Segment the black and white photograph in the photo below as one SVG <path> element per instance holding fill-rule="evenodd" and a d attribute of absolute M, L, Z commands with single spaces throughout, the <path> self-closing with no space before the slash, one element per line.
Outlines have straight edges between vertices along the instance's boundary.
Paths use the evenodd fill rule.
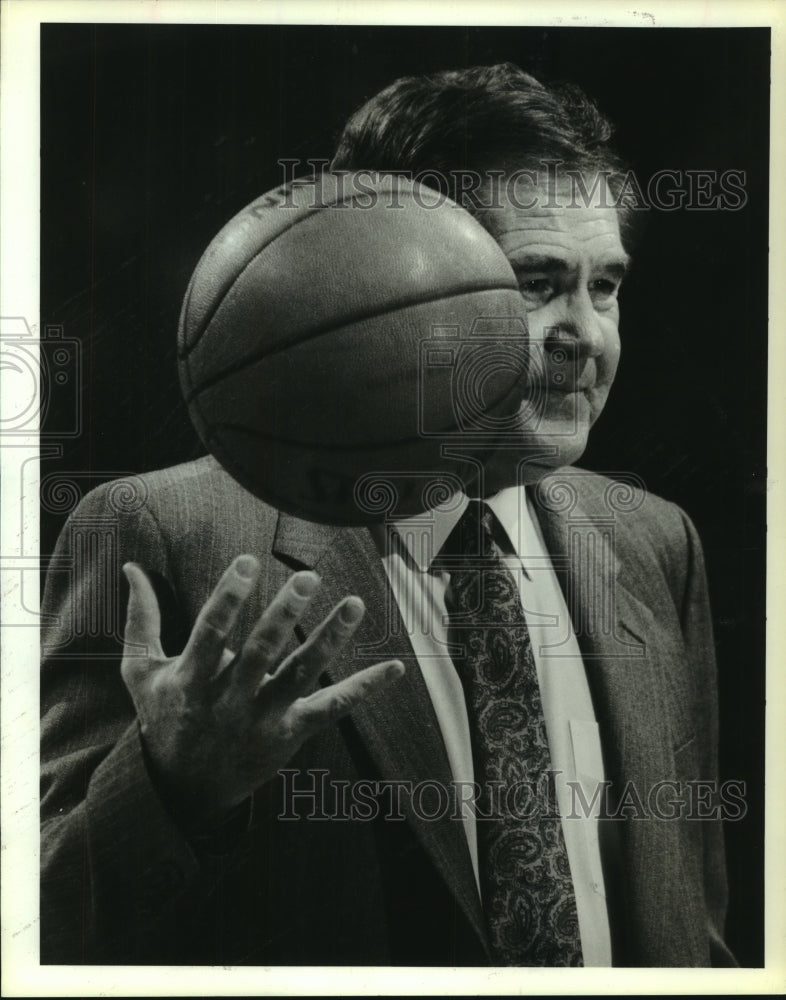
<path fill-rule="evenodd" d="M 67 970 L 54 995 L 115 988 L 140 995 L 189 994 L 176 977 L 230 969 L 246 985 L 215 994 L 276 992 L 284 969 L 292 990 L 325 993 L 361 968 L 374 977 L 362 991 L 395 993 L 408 972 L 420 989 L 453 992 L 536 992 L 562 969 L 561 992 L 613 990 L 620 971 L 721 970 L 711 984 L 756 982 L 761 993 L 783 989 L 783 927 L 771 921 L 783 882 L 764 878 L 783 838 L 773 741 L 780 733 L 772 604 L 775 408 L 770 250 L 775 235 L 774 5 L 683 5 L 693 20 L 625 9 L 604 19 L 561 4 L 500 6 L 500 18 L 368 13 L 292 16 L 280 5 L 225 4 L 224 22 L 166 3 L 142 16 L 122 4 L 37 5 L 46 9 L 26 37 L 35 43 L 28 193 L 8 193 L 20 170 L 4 134 L 3 210 L 39 206 L 17 258 L 4 219 L 2 268 L 4 734 L 5 834 L 4 948 L 44 973 Z M 27 880 L 8 860 L 34 842 Z M 696 991 L 692 981 L 663 979 L 659 991 Z M 6 89 L 5 122 L 21 121 Z M 16 291 L 23 274 L 38 312 Z"/>

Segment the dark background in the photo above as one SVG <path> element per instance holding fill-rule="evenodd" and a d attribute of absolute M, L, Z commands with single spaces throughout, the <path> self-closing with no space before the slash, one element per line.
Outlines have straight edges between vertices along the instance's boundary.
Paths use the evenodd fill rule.
<path fill-rule="evenodd" d="M 365 99 L 402 74 L 513 60 L 543 79 L 577 82 L 618 126 L 617 145 L 644 181 L 657 169 L 745 170 L 748 203 L 741 211 L 650 212 L 622 300 L 623 358 L 613 393 L 581 465 L 604 472 L 634 472 L 654 492 L 681 504 L 693 518 L 705 545 L 719 654 L 722 738 L 721 778 L 746 781 L 748 815 L 726 827 L 731 893 L 728 939 L 742 965 L 763 964 L 764 592 L 765 553 L 769 31 L 765 29 L 649 29 L 128 26 L 42 25 L 41 320 L 80 343 L 82 355 L 81 433 L 69 437 L 75 400 L 67 387 L 53 390 L 43 429 L 63 449 L 60 457 L 42 459 L 42 556 L 50 553 L 69 506 L 55 487 L 64 479 L 77 480 L 82 491 L 116 475 L 167 466 L 202 454 L 179 394 L 174 339 L 183 292 L 202 250 L 224 222 L 255 196 L 281 182 L 280 157 L 329 157 L 344 120 Z"/>

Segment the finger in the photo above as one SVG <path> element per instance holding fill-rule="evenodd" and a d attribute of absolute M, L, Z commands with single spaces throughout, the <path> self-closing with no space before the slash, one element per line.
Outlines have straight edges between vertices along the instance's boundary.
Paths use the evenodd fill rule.
<path fill-rule="evenodd" d="M 347 598 L 334 608 L 330 614 L 309 636 L 305 642 L 284 661 L 269 681 L 275 685 L 275 692 L 287 698 L 301 696 L 311 691 L 318 678 L 336 654 L 356 630 L 365 612 L 365 608 L 361 599 L 353 596 Z M 275 693 L 272 687 L 270 693 Z"/>
<path fill-rule="evenodd" d="M 160 639 L 160 613 L 155 592 L 146 574 L 137 564 L 127 563 L 122 568 L 129 585 L 129 597 L 125 624 L 123 658 L 121 664 L 121 677 L 136 703 L 135 695 L 144 677 L 165 658 Z"/>
<path fill-rule="evenodd" d="M 226 570 L 198 615 L 185 649 L 180 659 L 179 670 L 188 681 L 206 683 L 215 674 L 222 661 L 227 637 L 233 628 L 240 610 L 256 581 L 259 570 L 259 563 L 252 555 L 240 555 Z"/>
<path fill-rule="evenodd" d="M 164 656 L 160 641 L 161 620 L 157 597 L 147 575 L 139 565 L 134 563 L 126 563 L 122 568 L 129 585 L 129 596 L 124 635 L 124 657 L 131 655 L 136 656 L 145 655 Z"/>
<path fill-rule="evenodd" d="M 319 577 L 314 572 L 304 571 L 295 574 L 286 582 L 260 617 L 245 643 L 233 670 L 236 682 L 252 688 L 257 686 L 264 675 L 271 671 L 293 633 L 294 626 L 301 617 L 311 598 L 320 585 Z"/>
<path fill-rule="evenodd" d="M 373 665 L 332 686 L 319 690 L 301 702 L 298 709 L 299 723 L 302 727 L 304 739 L 310 738 L 322 729 L 334 723 L 354 710 L 373 694 L 379 693 L 403 676 L 405 669 L 402 661 L 394 660 Z"/>

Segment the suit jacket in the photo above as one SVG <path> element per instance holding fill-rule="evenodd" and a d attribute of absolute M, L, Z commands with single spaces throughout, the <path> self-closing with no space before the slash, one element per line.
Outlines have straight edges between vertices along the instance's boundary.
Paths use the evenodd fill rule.
<path fill-rule="evenodd" d="M 87 496 L 70 516 L 50 565 L 43 606 L 41 961 L 66 963 L 329 964 L 485 965 L 489 962 L 483 919 L 462 822 L 419 818 L 402 797 L 403 818 L 323 819 L 340 814 L 340 782 L 437 780 L 449 787 L 451 775 L 435 714 L 387 582 L 382 564 L 368 530 L 319 526 L 279 512 L 250 496 L 210 458 L 105 485 Z M 126 591 L 119 566 L 134 559 L 148 570 L 160 600 L 166 653 L 179 652 L 202 605 L 230 560 L 243 551 L 261 558 L 263 572 L 228 645 L 238 648 L 259 614 L 294 569 L 314 567 L 324 583 L 296 631 L 299 643 L 343 595 L 359 594 L 368 609 L 354 643 L 331 667 L 323 683 L 335 681 L 372 662 L 397 656 L 408 668 L 402 680 L 302 747 L 291 764 L 296 789 L 313 789 L 314 819 L 280 819 L 284 778 L 265 785 L 229 827 L 206 841 L 186 840 L 149 777 L 132 704 L 119 672 Z M 632 786 L 644 803 L 657 783 L 712 779 L 716 776 L 716 687 L 712 635 L 700 545 L 690 521 L 677 507 L 638 490 L 577 469 L 561 469 L 544 480 L 536 491 L 536 510 L 579 636 L 609 775 L 617 795 Z M 615 964 L 654 966 L 734 964 L 722 938 L 726 893 L 721 824 L 716 820 L 642 818 L 634 807 L 612 822 L 619 836 L 620 866 L 614 885 Z"/>

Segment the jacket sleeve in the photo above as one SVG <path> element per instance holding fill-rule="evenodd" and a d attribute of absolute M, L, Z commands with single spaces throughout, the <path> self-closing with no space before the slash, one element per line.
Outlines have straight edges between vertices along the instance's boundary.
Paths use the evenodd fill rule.
<path fill-rule="evenodd" d="M 190 846 L 170 818 L 148 776 L 133 707 L 120 675 L 122 639 L 127 592 L 120 568 L 125 561 L 137 560 L 150 574 L 162 608 L 162 619 L 170 625 L 177 620 L 177 608 L 168 574 L 168 555 L 155 519 L 144 505 L 131 514 L 124 507 L 115 483 L 89 494 L 69 517 L 51 561 L 43 599 L 41 702 L 41 962 L 46 963 L 82 963 L 143 957 L 182 896 L 199 875 L 199 864 Z"/>
<path fill-rule="evenodd" d="M 694 677 L 695 718 L 697 729 L 700 774 L 702 778 L 718 779 L 718 701 L 715 650 L 705 567 L 701 544 L 690 518 L 680 510 L 686 534 L 688 563 L 680 610 L 683 637 Z M 702 822 L 704 845 L 704 888 L 711 962 L 713 966 L 736 966 L 736 961 L 723 939 L 728 895 L 723 828 L 720 820 Z"/>

